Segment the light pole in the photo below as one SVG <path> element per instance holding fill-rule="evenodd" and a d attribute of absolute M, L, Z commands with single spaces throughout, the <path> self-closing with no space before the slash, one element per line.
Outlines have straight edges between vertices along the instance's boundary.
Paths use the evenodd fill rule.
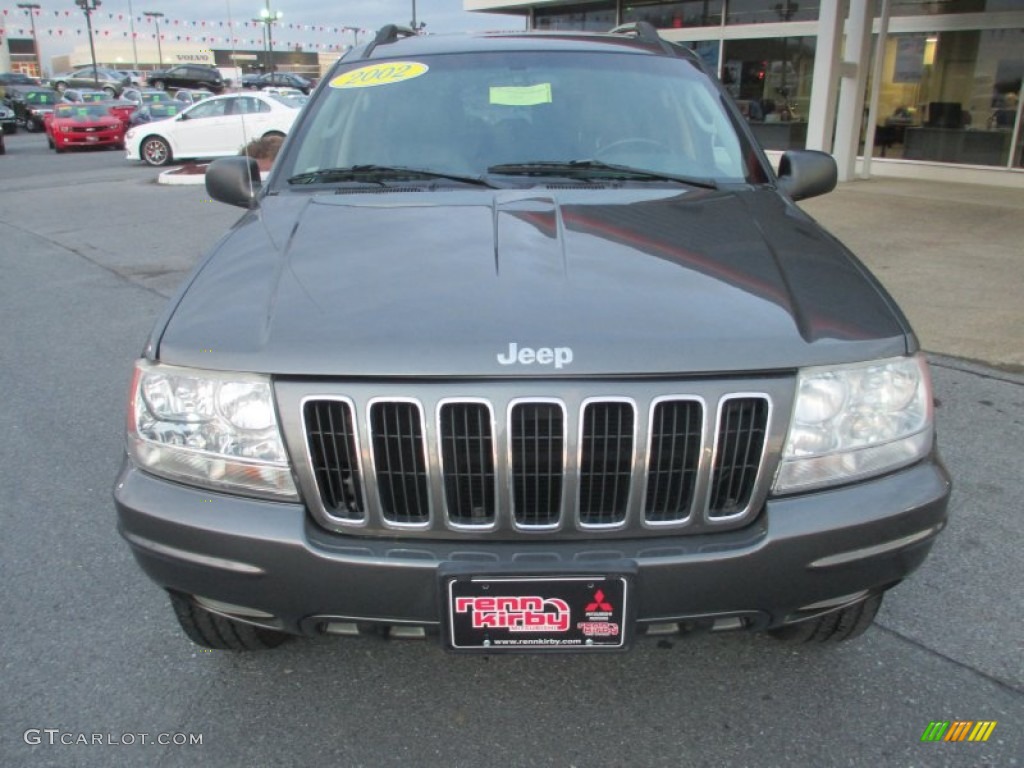
<path fill-rule="evenodd" d="M 272 25 L 278 21 L 284 16 L 280 10 L 273 14 L 270 9 L 270 0 L 266 0 L 265 8 L 260 10 L 260 20 L 265 26 L 267 41 L 268 63 L 268 71 L 272 73 L 275 69 L 273 57 Z"/>
<path fill-rule="evenodd" d="M 36 3 L 18 3 L 17 7 L 26 11 L 29 17 L 31 26 L 33 41 L 33 46 L 37 69 L 37 75 L 42 77 L 42 65 L 39 50 L 38 40 L 34 20 L 34 12 L 40 9 L 40 5 Z"/>
<path fill-rule="evenodd" d="M 159 19 L 164 17 L 163 12 L 155 12 L 147 11 L 143 14 L 155 22 L 156 36 L 158 51 L 158 57 L 159 67 L 163 68 L 162 55 L 162 49 L 160 35 Z"/>
<path fill-rule="evenodd" d="M 130 30 L 132 38 L 133 56 L 133 69 L 137 72 L 139 68 L 137 52 L 136 33 L 134 25 L 134 14 L 131 0 L 128 1 L 130 20 Z"/>
<path fill-rule="evenodd" d="M 94 80 L 94 84 L 97 90 L 99 89 L 98 73 L 92 29 L 91 24 L 91 13 L 97 9 L 101 4 L 101 0 L 76 0 L 76 5 L 82 9 L 86 16 L 91 55 Z"/>

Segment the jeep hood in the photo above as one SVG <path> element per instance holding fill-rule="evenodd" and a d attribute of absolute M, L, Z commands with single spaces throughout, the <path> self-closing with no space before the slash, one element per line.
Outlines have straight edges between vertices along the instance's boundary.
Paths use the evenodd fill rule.
<path fill-rule="evenodd" d="M 435 189 L 328 194 L 288 193 L 264 197 L 260 210 L 246 215 L 193 274 L 164 327 L 157 329 L 158 357 L 169 364 L 309 376 L 553 376 L 717 373 L 776 370 L 905 354 L 917 344 L 892 301 L 851 255 L 798 208 L 771 190 L 583 189 L 578 188 L 513 190 Z"/>

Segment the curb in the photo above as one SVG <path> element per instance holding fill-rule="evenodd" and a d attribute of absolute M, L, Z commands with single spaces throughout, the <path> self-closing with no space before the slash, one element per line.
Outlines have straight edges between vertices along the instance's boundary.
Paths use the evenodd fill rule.
<path fill-rule="evenodd" d="M 201 185 L 205 183 L 205 173 L 201 174 L 179 174 L 176 172 L 181 170 L 180 165 L 179 167 L 171 168 L 160 173 L 157 179 L 157 184 L 174 185 Z"/>

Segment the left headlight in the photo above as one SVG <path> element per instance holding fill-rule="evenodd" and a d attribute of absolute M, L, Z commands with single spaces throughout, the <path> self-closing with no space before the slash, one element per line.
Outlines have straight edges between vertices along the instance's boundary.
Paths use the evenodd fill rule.
<path fill-rule="evenodd" d="M 807 368 L 799 372 L 791 422 L 774 487 L 776 493 L 789 493 L 849 482 L 880 474 L 918 461 L 930 452 L 933 440 L 932 392 L 927 364 L 922 354 L 912 356 L 839 367 Z"/>
<path fill-rule="evenodd" d="M 262 375 L 208 371 L 137 361 L 132 384 L 128 414 L 127 443 L 129 455 L 142 470 L 177 481 L 228 492 L 271 497 L 280 500 L 297 500 L 298 496 L 278 424 L 269 377 Z"/>

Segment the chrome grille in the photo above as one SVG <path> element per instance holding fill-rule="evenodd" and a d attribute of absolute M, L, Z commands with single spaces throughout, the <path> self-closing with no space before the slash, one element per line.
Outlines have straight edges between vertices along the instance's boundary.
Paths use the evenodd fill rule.
<path fill-rule="evenodd" d="M 564 419 L 561 405 L 554 403 L 518 403 L 511 410 L 511 457 L 515 520 L 522 527 L 544 527 L 557 525 L 562 508 L 564 439 Z"/>
<path fill-rule="evenodd" d="M 634 409 L 630 402 L 597 402 L 585 404 L 582 432 L 580 441 L 579 498 L 578 510 L 580 523 L 585 526 L 617 526 L 625 520 L 632 480 L 634 440 Z"/>
<path fill-rule="evenodd" d="M 304 408 L 304 418 L 308 435 L 308 448 L 323 503 L 332 514 L 347 521 L 361 521 L 364 517 L 363 495 L 351 406 L 345 402 L 324 400 L 307 402 Z"/>
<path fill-rule="evenodd" d="M 495 477 L 492 418 L 489 407 L 483 403 L 446 403 L 440 408 L 439 422 L 442 468 L 446 505 L 451 522 L 456 525 L 488 526 L 494 523 L 496 511 L 495 494 Z"/>
<path fill-rule="evenodd" d="M 385 519 L 396 524 L 421 524 L 429 521 L 429 498 L 422 417 L 419 406 L 412 402 L 379 402 L 372 405 L 370 415 L 376 481 L 381 505 Z"/>
<path fill-rule="evenodd" d="M 656 403 L 652 413 L 646 494 L 644 509 L 645 520 L 654 525 L 684 521 L 690 514 L 696 488 L 703 430 L 703 405 L 700 401 L 668 400 Z"/>
<path fill-rule="evenodd" d="M 767 416 L 767 401 L 762 398 L 736 398 L 725 401 L 721 409 L 713 473 L 711 500 L 709 504 L 709 516 L 713 518 L 728 517 L 742 512 L 749 500 L 758 470 L 764 445 Z"/>
<path fill-rule="evenodd" d="M 393 535 L 455 538 L 483 533 L 498 538 L 546 537 L 579 538 L 695 534 L 744 525 L 761 509 L 777 464 L 793 394 L 793 377 L 779 376 L 737 381 L 699 380 L 669 389 L 664 381 L 568 382 L 558 390 L 564 398 L 551 398 L 552 382 L 385 382 L 275 383 L 286 439 L 294 455 L 306 457 L 296 465 L 304 495 L 315 518 L 327 528 L 366 535 Z"/>

